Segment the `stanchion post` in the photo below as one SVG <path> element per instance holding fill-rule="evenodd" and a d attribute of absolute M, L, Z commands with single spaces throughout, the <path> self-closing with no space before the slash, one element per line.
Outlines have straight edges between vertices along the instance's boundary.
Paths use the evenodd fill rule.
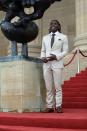
<path fill-rule="evenodd" d="M 80 71 L 80 63 L 79 52 L 79 48 L 77 48 L 77 68 L 78 74 Z"/>

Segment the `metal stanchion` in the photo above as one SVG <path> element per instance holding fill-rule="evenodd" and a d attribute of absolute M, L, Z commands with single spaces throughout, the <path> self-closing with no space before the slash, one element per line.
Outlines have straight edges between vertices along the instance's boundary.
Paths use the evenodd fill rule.
<path fill-rule="evenodd" d="M 78 74 L 80 71 L 80 63 L 79 52 L 79 48 L 77 48 L 77 68 Z"/>

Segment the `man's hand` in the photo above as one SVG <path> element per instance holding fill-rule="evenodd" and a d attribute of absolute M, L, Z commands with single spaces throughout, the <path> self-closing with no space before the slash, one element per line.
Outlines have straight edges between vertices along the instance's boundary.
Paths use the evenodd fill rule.
<path fill-rule="evenodd" d="M 48 59 L 45 57 L 43 57 L 42 60 L 45 64 L 46 63 L 48 62 Z"/>
<path fill-rule="evenodd" d="M 47 57 L 47 60 L 50 61 L 57 60 L 56 55 L 52 54 L 51 55 L 50 57 Z"/>

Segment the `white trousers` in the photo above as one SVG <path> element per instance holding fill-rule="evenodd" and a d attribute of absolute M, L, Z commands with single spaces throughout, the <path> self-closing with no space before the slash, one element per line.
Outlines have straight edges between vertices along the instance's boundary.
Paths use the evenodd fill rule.
<path fill-rule="evenodd" d="M 54 69 L 48 68 L 43 68 L 44 80 L 45 80 L 46 90 L 46 99 L 47 107 L 50 108 L 54 108 L 55 105 L 56 107 L 57 109 L 57 107 L 62 105 L 62 90 L 61 86 L 62 78 L 62 68 L 52 68 Z"/>

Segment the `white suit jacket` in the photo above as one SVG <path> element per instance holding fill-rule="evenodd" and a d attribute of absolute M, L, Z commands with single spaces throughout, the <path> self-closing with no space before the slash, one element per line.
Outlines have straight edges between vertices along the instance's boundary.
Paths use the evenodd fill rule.
<path fill-rule="evenodd" d="M 49 67 L 56 68 L 63 68 L 63 57 L 67 54 L 68 50 L 68 41 L 67 36 L 61 33 L 57 32 L 56 32 L 54 44 L 53 45 L 51 49 L 51 41 L 52 33 L 49 34 L 43 37 L 42 44 L 41 54 L 41 58 L 44 57 L 48 57 L 52 54 L 56 55 L 57 60 L 50 61 L 46 63 L 43 64 L 44 68 L 51 68 Z"/>

